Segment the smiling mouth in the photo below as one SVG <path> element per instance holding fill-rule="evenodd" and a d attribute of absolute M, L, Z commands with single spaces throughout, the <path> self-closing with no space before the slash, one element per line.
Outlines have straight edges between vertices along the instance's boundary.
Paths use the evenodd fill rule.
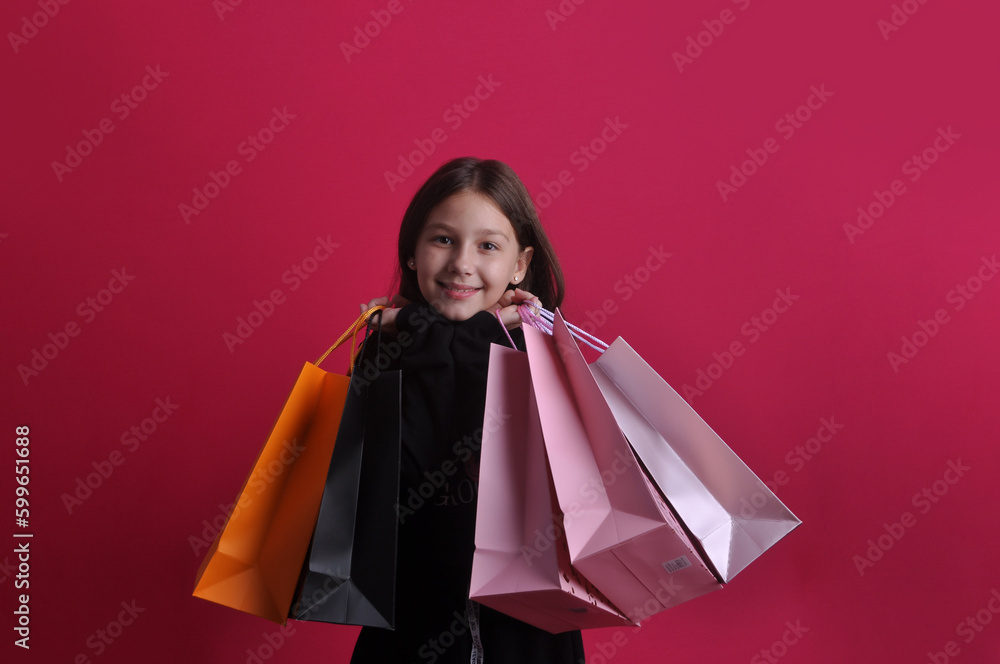
<path fill-rule="evenodd" d="M 438 284 L 443 290 L 445 295 L 453 299 L 465 299 L 472 296 L 480 290 L 480 288 L 458 284 L 442 282 L 438 282 Z"/>

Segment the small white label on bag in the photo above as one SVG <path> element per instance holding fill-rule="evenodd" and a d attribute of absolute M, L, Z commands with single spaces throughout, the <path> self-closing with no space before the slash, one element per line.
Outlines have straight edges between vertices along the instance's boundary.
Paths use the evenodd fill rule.
<path fill-rule="evenodd" d="M 661 563 L 665 570 L 669 573 L 673 573 L 690 566 L 692 564 L 686 556 L 682 556 L 673 560 Z"/>

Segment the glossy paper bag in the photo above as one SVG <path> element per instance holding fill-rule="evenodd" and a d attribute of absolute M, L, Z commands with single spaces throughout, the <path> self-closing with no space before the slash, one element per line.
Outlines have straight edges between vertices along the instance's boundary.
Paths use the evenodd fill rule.
<path fill-rule="evenodd" d="M 620 427 L 667 500 L 696 540 L 721 579 L 727 582 L 801 522 L 741 460 L 677 392 L 672 388 L 622 339 L 618 338 L 592 366 L 592 372 Z"/>
<path fill-rule="evenodd" d="M 392 628 L 395 623 L 395 588 L 398 527 L 396 508 L 399 488 L 401 439 L 401 375 L 399 371 L 382 371 L 372 379 L 367 371 L 357 371 L 353 374 L 326 479 L 312 540 L 291 617 L 303 620 Z M 369 334 L 365 344 L 378 342 Z"/>
<path fill-rule="evenodd" d="M 532 381 L 552 477 L 566 526 L 565 532 L 573 566 L 634 622 L 721 587 L 674 515 L 641 468 L 569 330 L 557 314 L 552 337 L 530 327 L 524 329 Z"/>
<path fill-rule="evenodd" d="M 476 543 L 472 571 L 470 597 L 485 605 L 553 633 L 590 628 L 633 624 L 572 568 L 563 527 L 563 519 L 555 499 L 526 354 L 513 349 L 491 345 L 486 400 L 486 412 L 502 412 L 510 416 L 500 425 L 484 423 L 477 508 Z"/>
<path fill-rule="evenodd" d="M 224 526 L 206 555 L 198 571 L 193 595 L 257 615 L 282 624 L 286 621 L 319 509 L 325 481 L 348 390 L 349 377 L 323 371 L 318 366 L 329 353 L 361 330 L 373 311 L 359 318 L 316 363 L 305 363 L 277 420 L 238 496 Z"/>

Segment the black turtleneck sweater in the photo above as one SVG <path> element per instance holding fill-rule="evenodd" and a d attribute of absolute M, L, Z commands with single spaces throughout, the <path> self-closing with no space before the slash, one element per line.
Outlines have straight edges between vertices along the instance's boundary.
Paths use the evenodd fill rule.
<path fill-rule="evenodd" d="M 498 319 L 490 312 L 481 312 L 466 321 L 448 321 L 425 303 L 413 303 L 400 309 L 396 321 L 397 335 L 381 337 L 382 367 L 402 370 L 402 436 L 395 630 L 363 627 L 355 648 L 351 664 L 469 663 L 472 646 L 467 609 L 475 537 L 476 501 L 490 343 L 510 345 Z M 479 605 L 479 625 L 485 661 L 494 664 L 584 664 L 584 651 L 579 630 L 555 635 Z M 509 331 L 519 349 L 524 350 L 523 333 L 519 328 Z M 375 360 L 375 344 L 370 344 L 361 363 Z"/>

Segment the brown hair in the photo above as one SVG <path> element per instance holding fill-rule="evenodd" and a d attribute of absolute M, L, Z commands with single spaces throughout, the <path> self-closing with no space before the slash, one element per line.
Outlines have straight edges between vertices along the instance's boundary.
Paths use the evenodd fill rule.
<path fill-rule="evenodd" d="M 403 216 L 398 241 L 398 262 L 395 270 L 394 285 L 398 285 L 398 294 L 411 301 L 424 301 L 414 271 L 407 269 L 406 262 L 414 255 L 418 238 L 433 208 L 449 197 L 463 191 L 470 191 L 484 196 L 491 200 L 511 223 L 521 249 L 530 246 L 534 248 L 530 264 L 524 279 L 516 286 L 538 297 L 545 308 L 552 309 L 561 305 L 565 294 L 564 278 L 554 250 L 541 225 L 537 212 L 526 188 L 514 171 L 502 161 L 463 157 L 444 163 L 418 190 Z"/>

